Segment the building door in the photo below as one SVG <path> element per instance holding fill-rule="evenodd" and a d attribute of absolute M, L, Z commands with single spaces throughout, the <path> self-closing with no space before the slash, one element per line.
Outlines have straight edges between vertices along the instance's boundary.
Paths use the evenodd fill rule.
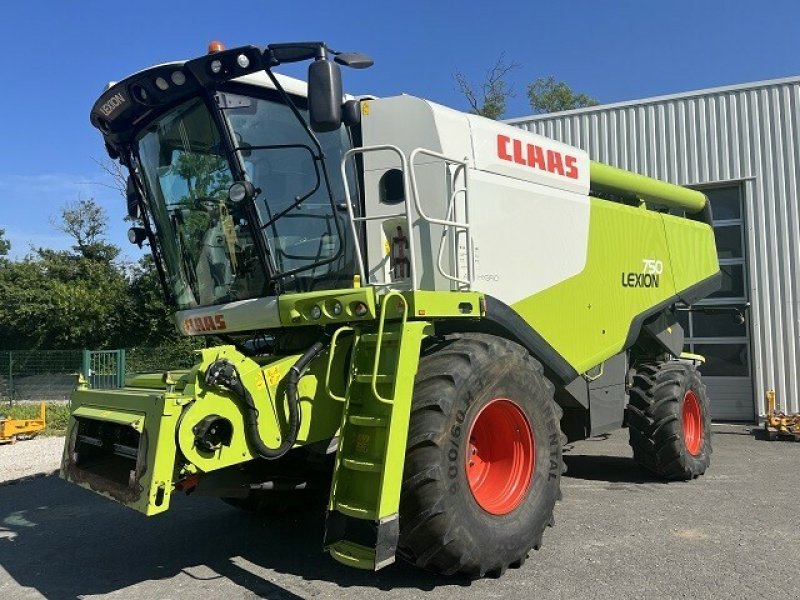
<path fill-rule="evenodd" d="M 695 304 L 692 312 L 678 311 L 687 338 L 685 351 L 705 355 L 706 363 L 700 369 L 710 397 L 712 418 L 719 421 L 753 421 L 755 415 L 750 337 L 749 316 L 745 311 L 746 323 L 737 323 L 735 312 L 721 312 L 716 309 L 732 305 L 741 308 L 748 300 L 747 265 L 742 185 L 733 185 L 701 187 L 711 202 L 714 220 L 714 229 L 722 278 L 722 288 L 707 298 Z"/>

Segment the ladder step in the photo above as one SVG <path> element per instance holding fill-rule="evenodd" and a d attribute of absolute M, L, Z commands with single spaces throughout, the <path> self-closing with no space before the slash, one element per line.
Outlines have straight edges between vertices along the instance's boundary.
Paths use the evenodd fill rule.
<path fill-rule="evenodd" d="M 360 519 L 376 520 L 376 510 L 362 506 L 348 503 L 336 500 L 334 503 L 334 509 L 348 516 Z"/>
<path fill-rule="evenodd" d="M 401 335 L 399 332 L 391 331 L 384 331 L 382 342 L 385 343 L 396 343 L 401 339 Z M 364 334 L 359 337 L 359 342 L 373 345 L 377 344 L 378 337 L 378 333 L 367 333 L 369 334 Z"/>
<path fill-rule="evenodd" d="M 394 379 L 393 375 L 381 374 L 375 375 L 376 383 L 391 383 Z M 356 374 L 354 380 L 360 383 L 371 383 L 373 375 L 371 374 Z"/>
<path fill-rule="evenodd" d="M 386 427 L 389 421 L 388 417 L 367 415 L 351 414 L 348 418 L 349 422 L 354 425 L 364 427 Z"/>
<path fill-rule="evenodd" d="M 353 459 L 349 458 L 345 458 L 341 461 L 343 466 L 351 470 L 369 472 L 380 472 L 384 466 L 380 463 L 366 460 Z"/>
<path fill-rule="evenodd" d="M 361 569 L 372 570 L 375 568 L 375 550 L 356 543 L 342 540 L 334 543 L 328 549 L 331 556 L 339 562 L 345 565 Z"/>

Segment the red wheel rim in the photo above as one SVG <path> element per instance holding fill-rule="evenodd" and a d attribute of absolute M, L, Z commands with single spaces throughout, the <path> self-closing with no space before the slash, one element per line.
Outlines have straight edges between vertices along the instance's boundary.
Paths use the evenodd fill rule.
<path fill-rule="evenodd" d="M 485 405 L 478 414 L 470 429 L 465 467 L 470 490 L 478 505 L 487 512 L 494 515 L 508 514 L 520 505 L 530 485 L 535 464 L 535 441 L 528 419 L 517 404 L 505 398 L 497 398 Z"/>
<path fill-rule="evenodd" d="M 683 429 L 684 443 L 689 453 L 694 456 L 698 455 L 702 446 L 703 436 L 703 420 L 702 413 L 699 401 L 696 395 L 691 389 L 685 392 L 682 410 L 682 425 Z"/>

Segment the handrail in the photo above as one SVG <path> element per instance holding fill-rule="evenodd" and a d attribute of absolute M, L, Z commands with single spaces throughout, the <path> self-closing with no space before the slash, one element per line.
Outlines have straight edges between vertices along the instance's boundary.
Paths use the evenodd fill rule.
<path fill-rule="evenodd" d="M 410 287 L 411 291 L 417 291 L 418 285 L 414 236 L 414 214 L 408 196 L 412 197 L 413 205 L 419 218 L 431 224 L 444 226 L 444 230 L 435 266 L 445 279 L 470 287 L 475 273 L 474 258 L 474 247 L 469 222 L 468 181 L 469 166 L 467 160 L 458 160 L 437 152 L 423 148 L 415 148 L 407 159 L 400 148 L 394 145 L 376 145 L 350 149 L 344 153 L 340 165 L 345 195 L 345 204 L 349 218 L 357 258 L 359 274 L 363 282 L 368 282 L 367 267 L 359 239 L 359 233 L 355 223 L 401 217 L 406 217 L 408 233 L 409 286 L 401 280 L 373 284 L 382 287 Z M 387 215 L 355 216 L 347 174 L 347 160 L 355 155 L 381 151 L 393 152 L 398 156 L 403 176 L 404 194 L 403 200 L 405 212 Z M 427 215 L 422 208 L 419 193 L 414 161 L 420 154 L 441 160 L 447 164 L 456 166 L 453 176 L 453 185 L 458 178 L 459 171 L 463 171 L 464 186 L 452 191 L 448 200 L 445 220 Z M 445 240 L 452 226 L 455 253 L 452 273 L 459 273 L 458 254 L 458 237 L 461 230 L 466 234 L 467 271 L 466 278 L 448 273 L 443 266 Z M 456 220 L 456 199 L 458 194 L 464 194 L 464 222 Z"/>
<path fill-rule="evenodd" d="M 401 324 L 401 333 L 407 322 L 408 314 L 408 304 L 400 292 L 395 290 L 391 290 L 383 296 L 376 343 L 375 355 L 371 380 L 371 385 L 372 391 L 376 399 L 382 403 L 392 405 L 394 402 L 394 398 L 391 399 L 382 397 L 377 390 L 377 380 L 385 323 L 386 314 L 388 311 L 388 303 L 390 298 L 394 296 L 398 297 L 403 309 L 403 314 Z M 398 361 L 401 359 L 399 351 L 398 353 Z"/>
<path fill-rule="evenodd" d="M 472 282 L 474 270 L 474 253 L 469 221 L 468 182 L 469 169 L 467 160 L 459 160 L 434 151 L 422 148 L 417 148 L 411 152 L 409 159 L 413 197 L 416 209 L 421 218 L 430 223 L 445 226 L 437 262 L 437 268 L 442 276 L 452 281 L 469 286 Z M 464 186 L 453 191 L 450 196 L 445 220 L 428 216 L 422 209 L 419 195 L 415 170 L 415 160 L 418 155 L 424 155 L 439 159 L 447 163 L 457 165 L 453 180 L 457 179 L 458 171 L 463 169 Z M 467 237 L 467 275 L 466 279 L 451 275 L 445 271 L 442 262 L 444 251 L 444 239 L 448 232 L 447 227 L 464 230 Z M 458 193 L 464 193 L 465 197 L 464 207 L 465 213 L 463 222 L 455 220 L 455 198 Z M 453 237 L 456 243 L 454 259 L 456 263 L 453 270 L 457 272 L 457 238 Z M 449 218 L 452 212 L 453 218 Z"/>
<path fill-rule="evenodd" d="M 409 190 L 409 174 L 408 161 L 400 148 L 394 145 L 377 145 L 350 149 L 345 152 L 342 158 L 340 167 L 344 184 L 345 200 L 347 211 L 350 218 L 351 229 L 353 234 L 355 250 L 358 256 L 358 265 L 360 277 L 363 282 L 367 282 L 364 263 L 364 256 L 361 249 L 356 224 L 357 220 L 367 220 L 367 217 L 355 217 L 352 204 L 346 169 L 348 159 L 356 154 L 365 154 L 369 152 L 390 151 L 395 153 L 399 157 L 403 174 L 404 190 Z M 404 197 L 405 213 L 409 235 L 409 257 L 411 288 L 414 292 L 417 289 L 415 246 L 413 238 L 413 225 L 414 221 L 410 203 Z"/>
<path fill-rule="evenodd" d="M 453 221 L 431 217 L 425 214 L 420 204 L 416 178 L 415 174 L 412 167 L 411 177 L 413 196 L 416 209 L 421 218 L 430 223 L 448 226 L 462 227 L 468 229 L 470 224 L 463 222 Z M 468 162 L 448 157 L 440 153 L 422 148 L 417 148 L 410 153 L 409 162 L 413 167 L 416 156 L 422 154 L 437 158 L 446 162 L 458 165 L 464 168 L 466 182 Z"/>
<path fill-rule="evenodd" d="M 343 332 L 356 330 L 352 327 L 348 326 L 342 326 L 334 332 L 329 345 L 329 354 L 327 366 L 324 383 L 326 393 L 333 399 L 340 402 L 346 402 L 346 397 L 342 396 L 339 396 L 332 392 L 330 385 L 330 376 L 337 342 L 339 337 Z"/>
<path fill-rule="evenodd" d="M 445 241 L 448 235 L 449 229 L 445 226 L 443 229 L 437 260 L 437 267 L 441 275 L 452 281 L 469 286 L 472 280 L 472 261 L 473 253 L 471 247 L 471 237 L 466 228 L 467 236 L 467 277 L 466 279 L 451 275 L 446 272 L 442 263 L 444 255 Z M 460 188 L 453 191 L 448 209 L 446 218 L 450 218 L 451 212 L 455 217 L 455 198 L 457 194 L 462 193 L 466 194 L 466 188 Z M 456 271 L 458 266 L 458 240 L 457 236 L 458 232 L 457 229 L 454 233 L 454 258 L 456 261 Z M 456 230 L 456 225 L 452 227 Z"/>

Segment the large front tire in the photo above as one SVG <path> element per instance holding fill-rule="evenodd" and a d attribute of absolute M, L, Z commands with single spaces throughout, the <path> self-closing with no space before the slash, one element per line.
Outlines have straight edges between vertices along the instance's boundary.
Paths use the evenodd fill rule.
<path fill-rule="evenodd" d="M 640 365 L 635 374 L 627 412 L 630 440 L 635 459 L 641 466 L 662 478 L 673 480 L 689 480 L 702 475 L 709 466 L 712 452 L 710 406 L 705 387 L 696 368 L 691 364 L 675 361 Z"/>
<path fill-rule="evenodd" d="M 532 548 L 539 548 L 545 527 L 553 524 L 553 508 L 560 494 L 560 479 L 562 471 L 560 410 L 553 400 L 553 385 L 547 380 L 539 363 L 517 344 L 489 335 L 469 334 L 450 339 L 444 346 L 422 358 L 415 384 L 400 508 L 400 554 L 422 568 L 444 574 L 462 573 L 472 577 L 499 576 L 509 567 L 521 566 Z"/>

